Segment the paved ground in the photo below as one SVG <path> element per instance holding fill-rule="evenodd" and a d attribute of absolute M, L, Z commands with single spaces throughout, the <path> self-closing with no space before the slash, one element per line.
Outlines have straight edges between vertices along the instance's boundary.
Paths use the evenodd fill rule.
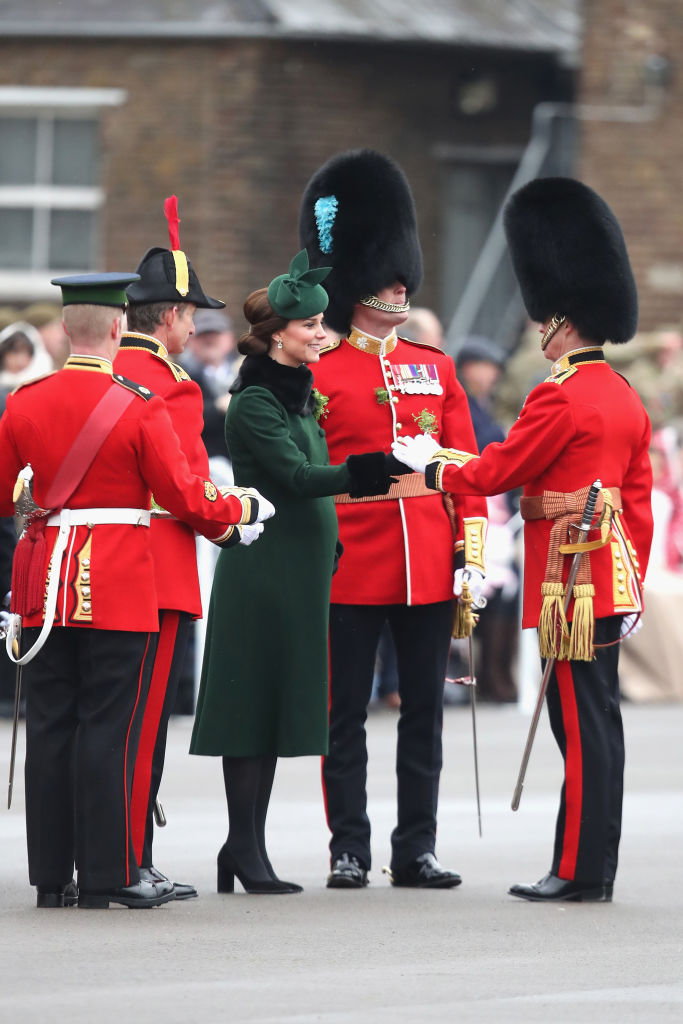
<path fill-rule="evenodd" d="M 473 788 L 469 710 L 457 707 L 447 709 L 438 853 L 443 863 L 462 871 L 465 884 L 446 893 L 393 890 L 379 868 L 387 862 L 394 809 L 394 713 L 378 711 L 370 719 L 371 772 L 370 809 L 375 836 L 372 886 L 358 893 L 325 890 L 327 836 L 321 805 L 318 762 L 310 757 L 280 763 L 269 827 L 270 854 L 280 874 L 304 884 L 305 893 L 293 897 L 219 896 L 215 890 L 215 856 L 227 829 L 218 761 L 187 756 L 190 719 L 173 721 L 162 798 L 170 824 L 159 835 L 155 860 L 160 868 L 200 887 L 200 898 L 151 911 L 37 911 L 26 873 L 21 776 L 11 811 L 0 810 L 0 1022 L 56 1022 L 232 1022 L 344 1024 L 348 1022 L 634 1022 L 683 1019 L 683 903 L 680 866 L 683 855 L 683 705 L 624 708 L 628 748 L 624 830 L 621 865 L 613 905 L 537 906 L 506 896 L 509 882 L 537 880 L 548 868 L 560 768 L 545 716 L 541 723 L 520 811 L 511 813 L 509 803 L 529 720 L 511 707 L 480 709 L 479 732 L 484 835 L 478 838 Z M 4 801 L 10 734 L 5 721 L 0 724 L 0 776 Z"/>

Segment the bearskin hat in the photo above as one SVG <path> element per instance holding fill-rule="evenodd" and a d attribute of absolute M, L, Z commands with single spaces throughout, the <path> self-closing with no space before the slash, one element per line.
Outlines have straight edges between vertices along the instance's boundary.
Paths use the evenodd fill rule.
<path fill-rule="evenodd" d="M 332 266 L 332 270 L 323 285 L 330 299 L 325 315 L 326 322 L 339 333 L 347 333 L 350 328 L 353 308 L 362 298 L 374 294 L 398 280 L 405 285 L 408 295 L 414 293 L 421 283 L 423 271 L 422 254 L 418 237 L 415 207 L 410 187 L 401 168 L 387 156 L 369 149 L 345 151 L 333 157 L 315 172 L 304 191 L 300 213 L 299 227 L 301 243 L 308 251 L 311 267 Z"/>
<path fill-rule="evenodd" d="M 623 235 L 617 219 L 605 201 L 585 184 L 571 178 L 551 177 L 533 180 L 513 194 L 504 209 L 504 226 L 511 257 L 526 309 L 532 320 L 543 323 L 555 314 L 565 315 L 585 338 L 595 343 L 628 341 L 636 333 L 638 318 L 637 291 Z"/>

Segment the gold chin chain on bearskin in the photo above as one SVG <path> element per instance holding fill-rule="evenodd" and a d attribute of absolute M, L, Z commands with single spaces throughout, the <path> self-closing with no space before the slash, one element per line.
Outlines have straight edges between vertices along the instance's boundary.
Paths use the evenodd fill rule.
<path fill-rule="evenodd" d="M 566 315 L 554 314 L 551 319 L 541 339 L 541 348 L 543 352 L 556 332 L 566 320 Z"/>
<path fill-rule="evenodd" d="M 386 302 L 373 295 L 369 295 L 359 300 L 360 304 L 370 308 L 376 309 L 384 312 L 395 313 L 400 313 L 409 312 L 411 302 L 407 301 L 403 304 L 398 304 Z"/>

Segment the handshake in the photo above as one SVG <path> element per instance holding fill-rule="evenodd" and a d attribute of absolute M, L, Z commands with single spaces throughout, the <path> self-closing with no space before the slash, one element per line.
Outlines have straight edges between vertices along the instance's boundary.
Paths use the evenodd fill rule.
<path fill-rule="evenodd" d="M 241 499 L 249 521 L 235 527 L 235 531 L 239 538 L 238 543 L 248 546 L 260 537 L 264 528 L 263 523 L 275 514 L 275 506 L 254 488 L 226 486 L 218 487 L 222 497 L 234 496 Z"/>
<path fill-rule="evenodd" d="M 416 472 L 424 473 L 427 465 L 442 446 L 427 432 L 413 437 L 404 437 L 392 442 L 392 453 L 396 459 Z"/>

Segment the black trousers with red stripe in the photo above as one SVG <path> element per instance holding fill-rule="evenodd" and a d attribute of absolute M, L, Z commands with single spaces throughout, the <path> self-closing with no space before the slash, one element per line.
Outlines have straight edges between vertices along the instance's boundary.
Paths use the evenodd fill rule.
<path fill-rule="evenodd" d="M 618 672 L 619 644 L 597 649 L 594 661 L 556 662 L 547 691 L 547 703 L 552 730 L 565 762 L 565 777 L 561 792 L 551 872 L 561 878 L 592 883 L 613 882 L 616 874 L 621 827 L 624 761 L 624 738 L 620 707 Z M 619 638 L 622 615 L 596 620 L 595 644 L 611 643 Z"/>
<path fill-rule="evenodd" d="M 377 646 L 384 623 L 388 622 L 396 646 L 400 702 L 396 763 L 398 811 L 397 824 L 392 833 L 391 869 L 401 869 L 424 852 L 435 852 L 438 795 L 442 758 L 443 692 L 454 613 L 453 600 L 423 605 L 330 605 L 330 634 L 331 692 L 329 754 L 322 764 L 328 822 L 332 835 L 330 847 L 332 861 L 344 853 L 356 856 L 367 869 L 371 868 L 370 823 L 366 810 L 367 752 L 365 724 L 372 685 Z"/>
<path fill-rule="evenodd" d="M 157 797 L 163 772 L 169 720 L 175 704 L 191 627 L 190 613 L 171 610 L 159 610 L 160 629 L 149 691 L 143 719 L 133 780 L 131 815 L 134 851 L 140 867 L 152 867 L 153 861 L 154 807 Z"/>
<path fill-rule="evenodd" d="M 54 627 L 39 655 L 23 668 L 26 691 L 26 758 L 25 771 L 27 838 L 30 882 L 35 885 L 58 888 L 71 880 L 76 859 L 79 887 L 84 890 L 106 890 L 136 883 L 140 879 L 133 848 L 130 824 L 130 800 L 133 770 L 156 644 L 156 634 L 71 627 Z M 40 630 L 27 627 L 23 646 L 26 651 Z"/>

